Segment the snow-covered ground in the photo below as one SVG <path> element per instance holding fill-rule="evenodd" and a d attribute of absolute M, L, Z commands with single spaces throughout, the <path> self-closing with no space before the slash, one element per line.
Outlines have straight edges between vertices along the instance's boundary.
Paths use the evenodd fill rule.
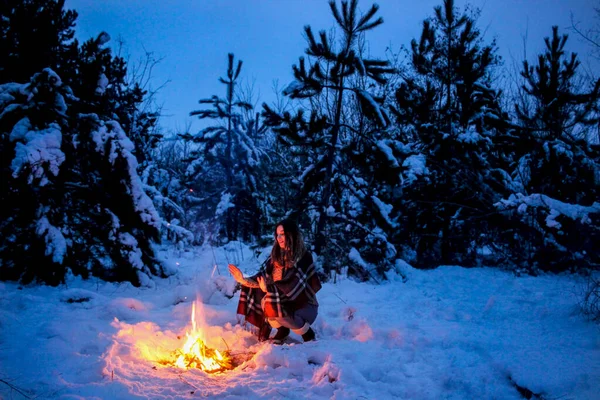
<path fill-rule="evenodd" d="M 235 286 L 225 267 L 229 261 L 248 273 L 256 270 L 266 253 L 256 256 L 249 249 L 234 243 L 225 248 L 182 251 L 164 248 L 159 256 L 179 273 L 145 288 L 70 278 L 67 285 L 57 288 L 0 283 L 0 398 L 121 399 L 164 399 L 195 398 L 244 399 L 267 398 L 296 399 L 522 399 L 514 383 L 550 399 L 600 399 L 600 328 L 577 313 L 582 283 L 572 276 L 515 277 L 495 269 L 448 267 L 423 272 L 406 266 L 407 283 L 396 277 L 380 285 L 357 283 L 347 279 L 325 284 L 319 295 L 320 313 L 315 325 L 318 341 L 303 344 L 292 343 L 281 346 L 257 342 L 254 335 L 236 322 L 237 295 L 230 300 L 225 294 Z M 141 358 L 138 345 L 143 342 L 156 350 L 171 351 L 183 344 L 185 333 L 189 327 L 192 304 L 198 295 L 203 301 L 207 345 L 250 358 L 234 370 L 211 375 L 198 370 L 181 370 Z"/>

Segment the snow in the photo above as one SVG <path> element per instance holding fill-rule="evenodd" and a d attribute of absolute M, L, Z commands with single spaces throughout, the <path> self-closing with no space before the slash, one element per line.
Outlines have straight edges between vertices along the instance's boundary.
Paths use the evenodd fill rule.
<path fill-rule="evenodd" d="M 544 143 L 543 147 L 546 154 L 546 158 L 549 159 L 553 153 L 557 155 L 562 155 L 569 159 L 574 159 L 574 154 L 566 143 L 559 141 L 553 141 L 555 142 L 548 143 L 548 142 Z M 551 149 L 554 150 L 552 153 Z"/>
<path fill-rule="evenodd" d="M 33 179 L 39 179 L 39 186 L 44 186 L 49 183 L 48 178 L 49 173 L 55 176 L 58 175 L 59 168 L 65 159 L 65 154 L 61 151 L 62 135 L 60 128 L 57 124 L 52 123 L 46 129 L 38 130 L 33 129 L 28 118 L 24 118 L 15 124 L 11 132 L 10 137 L 10 141 L 17 141 L 15 148 L 15 156 L 11 164 L 11 168 L 13 172 L 13 177 L 18 177 L 23 170 L 29 170 L 28 183 L 32 183 Z"/>
<path fill-rule="evenodd" d="M 135 209 L 140 215 L 142 221 L 159 229 L 161 225 L 161 219 L 150 198 L 145 192 L 143 188 L 144 186 L 137 172 L 138 161 L 132 153 L 134 149 L 134 144 L 127 136 L 118 122 L 114 121 L 102 122 L 95 115 L 91 115 L 96 119 L 100 126 L 92 134 L 92 139 L 96 145 L 96 151 L 105 156 L 112 166 L 118 158 L 124 158 L 128 167 L 128 179 L 127 184 L 131 193 Z M 107 149 L 107 143 L 111 144 Z"/>
<path fill-rule="evenodd" d="M 526 192 L 525 188 L 529 186 L 531 178 L 531 167 L 530 169 L 531 161 L 531 155 L 527 154 L 519 159 L 517 165 L 516 170 L 514 173 L 515 177 L 514 181 L 516 188 L 522 192 Z"/>
<path fill-rule="evenodd" d="M 62 264 L 65 255 L 67 251 L 67 244 L 65 239 L 60 230 L 51 224 L 45 215 L 38 220 L 36 232 L 39 236 L 45 236 L 46 248 L 45 255 L 52 255 L 52 260 L 57 263 Z"/>
<path fill-rule="evenodd" d="M 225 214 L 229 208 L 232 208 L 236 206 L 232 203 L 232 200 L 233 196 L 229 193 L 226 192 L 221 195 L 221 198 L 216 208 L 215 215 L 217 217 L 225 215 Z"/>
<path fill-rule="evenodd" d="M 356 248 L 352 247 L 348 255 L 348 258 L 355 263 L 360 266 L 366 269 L 368 269 L 368 265 L 362 258 L 359 252 Z"/>
<path fill-rule="evenodd" d="M 418 177 L 423 175 L 427 175 L 429 172 L 426 166 L 426 157 L 422 154 L 418 154 L 414 155 L 411 155 L 404 160 L 402 166 L 406 168 L 403 174 L 407 177 L 408 183 L 407 181 L 408 186 L 418 179 Z"/>
<path fill-rule="evenodd" d="M 99 77 L 97 84 L 97 87 L 95 92 L 100 95 L 104 94 L 109 83 L 108 79 L 104 73 L 101 73 Z"/>
<path fill-rule="evenodd" d="M 107 43 L 111 40 L 111 38 L 109 34 L 103 31 L 103 32 L 100 33 L 97 38 L 97 41 L 99 45 L 103 45 Z"/>
<path fill-rule="evenodd" d="M 62 85 L 62 81 L 58 74 L 51 69 L 52 68 L 44 68 L 42 71 L 47 74 L 48 80 L 52 85 L 56 87 L 60 87 Z"/>
<path fill-rule="evenodd" d="M 314 171 L 315 167 L 316 168 L 314 164 L 309 164 L 304 170 L 300 177 L 297 179 L 301 182 L 305 181 L 307 176 Z"/>
<path fill-rule="evenodd" d="M 473 144 L 477 143 L 484 140 L 484 138 L 474 129 L 470 129 L 472 130 L 469 130 L 459 134 L 457 138 L 458 141 L 461 142 Z"/>
<path fill-rule="evenodd" d="M 124 233 L 119 233 L 118 238 L 119 242 L 123 245 L 121 252 L 128 258 L 129 264 L 136 268 L 140 270 L 143 269 L 144 265 L 142 258 L 142 254 L 141 249 L 138 248 L 138 243 L 136 239 L 131 234 L 127 232 L 122 232 Z"/>
<path fill-rule="evenodd" d="M 347 203 L 347 214 L 356 219 L 358 215 L 360 215 L 363 210 L 363 205 L 360 199 L 355 196 L 351 194 L 347 194 L 345 198 L 345 200 Z"/>
<path fill-rule="evenodd" d="M 6 113 L 6 107 L 11 106 L 8 104 L 15 101 L 16 96 L 23 93 L 27 90 L 28 84 L 9 83 L 5 83 L 0 85 L 0 107 L 3 111 L 0 113 L 0 117 Z"/>
<path fill-rule="evenodd" d="M 395 157 L 391 148 L 384 140 L 379 140 L 376 144 L 379 149 L 384 153 L 389 163 L 390 168 L 398 168 L 399 166 L 396 157 Z"/>
<path fill-rule="evenodd" d="M 386 120 L 383 115 L 381 105 L 372 97 L 370 93 L 364 90 L 356 89 L 356 93 L 360 96 L 369 104 L 377 119 L 381 126 L 386 126 L 387 124 Z"/>
<path fill-rule="evenodd" d="M 173 234 L 178 240 L 182 240 L 186 243 L 192 243 L 194 239 L 194 234 L 189 230 L 179 225 L 180 220 L 174 219 L 169 222 L 163 221 L 163 227 Z M 164 199 L 167 200 L 169 199 Z"/>
<path fill-rule="evenodd" d="M 18 121 L 14 126 L 9 137 L 11 141 L 22 140 L 26 139 L 27 134 L 32 128 L 31 122 L 30 122 L 29 118 L 25 117 Z"/>
<path fill-rule="evenodd" d="M 385 203 L 375 196 L 371 196 L 374 203 L 377 207 L 379 211 L 382 218 L 384 218 L 387 223 L 390 227 L 395 228 L 399 227 L 399 224 L 390 218 L 389 214 L 393 211 L 393 206 L 389 204 Z"/>
<path fill-rule="evenodd" d="M 294 80 L 283 89 L 282 94 L 286 96 L 288 96 L 294 93 L 301 91 L 304 87 L 304 83 L 300 82 L 301 81 Z"/>
<path fill-rule="evenodd" d="M 560 229 L 561 225 L 555 218 L 563 215 L 573 220 L 580 220 L 581 223 L 590 223 L 591 221 L 589 214 L 596 214 L 600 213 L 600 202 L 596 202 L 591 206 L 585 206 L 567 203 L 554 199 L 542 194 L 532 194 L 526 196 L 520 193 L 510 195 L 509 199 L 503 199 L 494 205 L 502 210 L 513 208 L 517 207 L 517 211 L 522 213 L 526 211 L 528 206 L 545 208 L 549 210 L 549 214 L 546 218 L 546 225 L 551 228 Z"/>
<path fill-rule="evenodd" d="M 0 284 L 0 398 L 21 399 L 18 389 L 30 398 L 59 399 L 183 399 L 187 398 L 264 399 L 278 398 L 307 399 L 522 399 L 510 380 L 548 398 L 596 399 L 600 389 L 600 335 L 597 324 L 586 321 L 577 311 L 580 278 L 570 275 L 544 275 L 537 277 L 517 277 L 496 269 L 443 266 L 433 270 L 416 270 L 404 262 L 397 265 L 407 280 L 392 272 L 388 281 L 380 285 L 358 283 L 348 278 L 325 284 L 318 294 L 320 309 L 315 326 L 317 341 L 304 344 L 292 333 L 293 342 L 280 346 L 257 342 L 254 335 L 239 324 L 235 314 L 238 291 L 233 298 L 233 280 L 226 272 L 226 263 L 235 263 L 247 274 L 255 271 L 269 249 L 256 258 L 252 250 L 235 242 L 227 247 L 182 249 L 162 247 L 158 254 L 167 267 L 178 271 L 168 279 L 156 280 L 153 288 L 136 288 L 126 283 L 109 283 L 91 279 L 87 281 L 71 276 L 63 287 L 23 286 L 13 283 Z M 198 294 L 203 300 L 204 329 L 208 345 L 248 355 L 248 359 L 232 371 L 211 375 L 196 370 L 184 371 L 141 359 L 142 350 L 167 351 L 182 344 L 190 319 L 192 303 Z"/>

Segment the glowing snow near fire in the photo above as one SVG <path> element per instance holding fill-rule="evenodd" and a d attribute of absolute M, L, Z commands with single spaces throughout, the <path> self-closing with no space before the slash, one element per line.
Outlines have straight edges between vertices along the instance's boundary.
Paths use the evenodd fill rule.
<path fill-rule="evenodd" d="M 570 275 L 517 276 L 494 268 L 464 268 L 449 265 L 432 270 L 416 270 L 409 266 L 401 267 L 409 278 L 405 283 L 397 274 L 381 285 L 358 283 L 339 274 L 337 283 L 327 282 L 319 293 L 319 316 L 314 324 L 318 340 L 306 344 L 293 332 L 289 343 L 279 346 L 257 340 L 255 332 L 237 321 L 236 309 L 238 299 L 233 278 L 217 274 L 215 260 L 234 260 L 234 250 L 242 246 L 232 241 L 227 248 L 199 248 L 181 257 L 178 249 L 168 247 L 159 254 L 164 263 L 182 262 L 177 275 L 169 279 L 157 279 L 150 288 L 71 277 L 62 287 L 0 283 L 0 381 L 0 398 L 127 399 L 171 400 L 176 399 L 352 399 L 513 399 L 522 398 L 515 383 L 547 398 L 598 400 L 600 368 L 600 338 L 597 325 L 574 312 L 580 299 L 577 289 L 585 279 Z M 205 345 L 231 357 L 235 369 L 210 374 L 198 368 L 182 369 L 174 365 L 194 328 L 190 318 L 196 293 L 204 299 L 195 306 L 196 329 L 202 332 Z M 256 271 L 255 250 L 244 246 L 242 270 Z M 258 259 L 263 259 L 271 252 L 268 247 Z M 172 364 L 161 364 L 158 360 L 170 360 Z"/>
<path fill-rule="evenodd" d="M 188 327 L 185 333 L 185 341 L 182 345 L 180 336 L 170 331 L 161 331 L 158 326 L 150 322 L 142 322 L 132 325 L 116 320 L 112 324 L 119 329 L 115 337 L 119 343 L 121 350 L 128 347 L 130 355 L 142 361 L 146 361 L 167 367 L 174 367 L 186 370 L 191 369 L 199 369 L 205 372 L 212 373 L 232 369 L 234 366 L 228 350 L 220 350 L 209 348 L 206 344 L 206 334 L 208 330 L 205 326 L 201 300 L 196 300 L 192 305 L 191 318 L 191 327 Z M 225 345 L 225 340 L 221 339 Z"/>
<path fill-rule="evenodd" d="M 221 370 L 232 368 L 231 362 L 228 356 L 222 354 L 217 350 L 210 349 L 205 344 L 202 331 L 197 329 L 195 317 L 196 302 L 194 302 L 192 308 L 191 320 L 192 324 L 191 332 L 186 333 L 187 340 L 180 352 L 181 353 L 175 362 L 176 366 L 183 369 L 192 368 L 199 368 L 207 372 L 215 372 Z"/>

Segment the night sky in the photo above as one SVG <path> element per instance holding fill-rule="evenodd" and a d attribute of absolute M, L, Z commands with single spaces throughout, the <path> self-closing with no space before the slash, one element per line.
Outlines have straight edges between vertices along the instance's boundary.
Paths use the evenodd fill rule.
<path fill-rule="evenodd" d="M 157 94 L 157 102 L 163 105 L 161 124 L 167 132 L 184 130 L 189 123 L 194 134 L 201 126 L 196 118 L 189 117 L 189 112 L 199 108 L 197 101 L 215 94 L 224 95 L 224 86 L 218 82 L 219 76 L 224 75 L 227 64 L 227 53 L 232 52 L 245 63 L 242 71 L 243 85 L 253 85 L 255 101 L 274 102 L 273 82 L 278 79 L 281 89 L 292 80 L 292 66 L 304 52 L 303 25 L 311 25 L 314 31 L 333 28 L 334 22 L 326 0 L 221 0 L 217 1 L 201 0 L 67 0 L 65 8 L 74 8 L 79 14 L 76 30 L 79 40 L 85 40 L 105 30 L 112 36 L 111 46 L 116 49 L 119 38 L 124 42 L 130 65 L 138 61 L 147 50 L 163 60 L 153 69 L 151 84 L 154 89 L 166 83 Z M 578 51 L 585 67 L 598 69 L 598 61 L 589 56 L 589 46 L 569 30 L 572 16 L 583 29 L 600 26 L 593 7 L 600 7 L 599 0 L 471 0 L 470 4 L 482 10 L 478 25 L 487 43 L 495 37 L 506 69 L 521 64 L 525 51 L 530 62 L 543 47 L 543 37 L 551 35 L 551 25 L 558 25 L 562 33 L 570 33 L 568 51 Z M 423 19 L 432 15 L 434 6 L 442 4 L 441 0 L 379 0 L 380 14 L 386 22 L 367 35 L 371 56 L 386 58 L 386 48 L 398 53 L 401 46 L 409 46 L 411 38 L 419 38 Z M 358 5 L 364 12 L 373 2 L 363 0 Z M 462 10 L 467 2 L 456 1 L 457 7 Z M 505 71 L 497 70 L 498 76 L 506 75 Z"/>

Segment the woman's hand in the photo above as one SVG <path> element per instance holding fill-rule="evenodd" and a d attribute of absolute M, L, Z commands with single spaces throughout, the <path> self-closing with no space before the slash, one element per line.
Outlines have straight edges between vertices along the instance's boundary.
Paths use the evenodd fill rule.
<path fill-rule="evenodd" d="M 261 276 L 260 275 L 257 279 L 257 281 L 261 290 L 266 293 L 267 292 L 267 288 L 265 280 L 265 278 Z"/>
<path fill-rule="evenodd" d="M 229 264 L 228 267 L 229 271 L 233 277 L 238 283 L 242 283 L 244 281 L 243 274 L 240 269 L 238 269 L 235 265 L 231 264 Z"/>

